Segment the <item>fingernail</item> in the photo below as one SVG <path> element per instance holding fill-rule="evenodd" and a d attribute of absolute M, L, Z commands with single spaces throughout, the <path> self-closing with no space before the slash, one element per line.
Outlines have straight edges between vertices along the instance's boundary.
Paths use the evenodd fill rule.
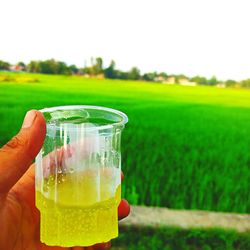
<path fill-rule="evenodd" d="M 34 121 L 36 116 L 36 112 L 33 110 L 29 111 L 28 111 L 25 116 L 23 123 L 22 128 L 27 128 L 31 127 Z"/>

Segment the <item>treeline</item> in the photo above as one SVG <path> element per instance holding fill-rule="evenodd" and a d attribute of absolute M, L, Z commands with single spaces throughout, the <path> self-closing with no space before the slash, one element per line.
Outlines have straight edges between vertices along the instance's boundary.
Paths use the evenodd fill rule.
<path fill-rule="evenodd" d="M 208 78 L 210 79 L 200 76 L 190 77 L 183 75 L 178 75 L 168 74 L 164 72 L 150 72 L 141 74 L 140 70 L 136 67 L 132 67 L 129 71 L 122 71 L 116 68 L 116 65 L 114 60 L 111 61 L 108 67 L 104 67 L 103 60 L 100 56 L 96 58 L 91 58 L 91 63 L 81 68 L 74 65 L 68 65 L 64 62 L 52 59 L 41 61 L 42 60 L 35 61 L 31 61 L 27 64 L 19 62 L 15 65 L 11 65 L 10 63 L 0 60 L 0 70 L 7 71 L 21 71 L 33 73 L 52 74 L 75 75 L 84 75 L 87 77 L 97 77 L 113 79 L 136 80 L 141 80 L 146 81 L 167 83 L 189 85 L 203 85 L 227 87 L 241 87 L 250 88 L 250 78 L 239 82 L 233 80 L 219 81 L 216 77 Z"/>

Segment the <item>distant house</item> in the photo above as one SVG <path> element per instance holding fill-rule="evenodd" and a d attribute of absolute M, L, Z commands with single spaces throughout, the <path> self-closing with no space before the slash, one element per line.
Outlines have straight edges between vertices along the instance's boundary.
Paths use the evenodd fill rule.
<path fill-rule="evenodd" d="M 175 84 L 176 80 L 175 81 L 175 77 L 171 76 L 172 77 L 168 77 L 164 83 L 167 84 Z"/>
<path fill-rule="evenodd" d="M 164 84 L 171 85 L 175 84 L 175 81 L 170 81 L 167 79 L 162 82 Z"/>
<path fill-rule="evenodd" d="M 104 74 L 100 73 L 102 74 L 93 75 L 89 74 L 83 74 L 83 77 L 88 78 L 104 79 L 104 77 L 105 79 Z"/>
<path fill-rule="evenodd" d="M 23 66 L 17 65 L 11 65 L 9 68 L 10 72 L 11 71 L 19 72 L 24 70 L 25 68 Z"/>
<path fill-rule="evenodd" d="M 102 74 L 97 74 L 95 77 L 95 78 L 100 79 L 104 79 L 105 78 L 104 74 L 100 73 Z"/>
<path fill-rule="evenodd" d="M 177 80 L 175 76 L 170 76 L 167 78 L 163 76 L 158 76 L 154 78 L 155 83 L 156 82 L 160 82 L 164 84 L 170 84 L 168 85 L 176 84 L 177 82 Z M 185 77 L 178 79 L 178 83 L 181 85 L 186 86 L 197 86 L 197 83 L 196 82 L 192 82 L 187 78 L 183 78 Z"/>
<path fill-rule="evenodd" d="M 226 84 L 222 83 L 220 83 L 216 85 L 218 88 L 226 88 Z"/>
<path fill-rule="evenodd" d="M 90 74 L 86 74 L 88 73 L 82 75 L 84 76 L 82 77 L 89 78 L 91 77 Z"/>
<path fill-rule="evenodd" d="M 166 80 L 163 76 L 156 76 L 154 79 L 155 82 L 162 82 Z"/>
<path fill-rule="evenodd" d="M 180 79 L 179 80 L 179 84 L 185 86 L 197 86 L 197 83 L 195 82 L 188 81 L 190 80 L 186 78 L 182 78 Z"/>

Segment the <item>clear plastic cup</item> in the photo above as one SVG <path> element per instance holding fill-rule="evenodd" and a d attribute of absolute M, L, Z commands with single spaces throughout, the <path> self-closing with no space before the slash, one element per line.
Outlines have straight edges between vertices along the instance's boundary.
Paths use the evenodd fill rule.
<path fill-rule="evenodd" d="M 47 128 L 46 138 L 43 146 L 40 152 L 36 158 L 36 205 L 40 212 L 41 217 L 40 234 L 41 241 L 47 245 L 52 245 L 68 247 L 77 246 L 88 246 L 102 242 L 106 242 L 118 236 L 118 217 L 117 210 L 121 197 L 121 153 L 120 149 L 121 137 L 121 133 L 128 118 L 124 113 L 108 108 L 93 106 L 63 106 L 61 107 L 45 108 L 42 111 L 46 120 Z"/>

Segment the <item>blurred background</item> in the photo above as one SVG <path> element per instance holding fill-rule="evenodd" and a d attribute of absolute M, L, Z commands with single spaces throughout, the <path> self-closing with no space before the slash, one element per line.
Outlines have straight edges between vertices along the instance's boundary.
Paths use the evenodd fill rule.
<path fill-rule="evenodd" d="M 19 129 L 26 111 L 45 107 L 78 104 L 100 105 L 121 110 L 128 115 L 129 121 L 122 137 L 122 168 L 125 174 L 125 179 L 122 189 L 122 195 L 133 205 L 164 207 L 174 209 L 215 211 L 246 214 L 250 214 L 250 68 L 249 59 L 250 55 L 249 14 L 249 2 L 242 0 L 221 1 L 175 0 L 117 1 L 111 0 L 103 1 L 57 0 L 53 1 L 9 0 L 1 3 L 0 74 L 0 146 L 4 145 Z M 129 231 L 124 231 L 115 245 L 127 245 L 127 249 L 250 249 L 249 231 L 245 238 L 225 230 L 204 233 L 199 237 L 197 231 L 186 231 L 181 235 L 180 230 L 171 228 L 158 232 L 142 231 L 138 239 Z M 186 240 L 179 245 L 175 241 L 181 238 Z"/>

